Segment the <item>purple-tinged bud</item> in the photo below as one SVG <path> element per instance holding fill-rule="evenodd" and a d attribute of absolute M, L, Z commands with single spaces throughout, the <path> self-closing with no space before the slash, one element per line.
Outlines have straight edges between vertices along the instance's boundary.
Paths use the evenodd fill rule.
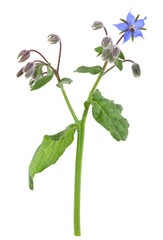
<path fill-rule="evenodd" d="M 35 66 L 32 77 L 35 81 L 37 79 L 38 75 L 38 68 L 36 67 Z"/>
<path fill-rule="evenodd" d="M 30 56 L 30 51 L 26 50 L 24 50 L 20 52 L 18 56 L 18 58 L 21 57 L 19 62 L 23 62 L 29 58 Z"/>
<path fill-rule="evenodd" d="M 23 75 L 24 71 L 24 67 L 22 67 L 18 72 L 16 76 L 19 77 L 22 75 Z"/>
<path fill-rule="evenodd" d="M 25 73 L 28 72 L 34 68 L 34 63 L 32 62 L 28 62 L 24 68 L 24 71 Z"/>
<path fill-rule="evenodd" d="M 119 56 L 120 52 L 120 50 L 118 46 L 116 44 L 114 47 L 113 45 L 112 54 L 113 58 L 117 58 Z"/>
<path fill-rule="evenodd" d="M 55 44 L 60 41 L 60 37 L 59 36 L 54 34 L 50 34 L 49 36 L 48 34 L 48 40 L 51 44 Z"/>
<path fill-rule="evenodd" d="M 113 62 L 114 58 L 113 60 L 112 52 L 112 48 L 111 47 L 107 47 L 106 49 L 105 47 L 102 53 L 102 57 L 101 55 L 103 61 L 109 61 L 110 63 Z"/>
<path fill-rule="evenodd" d="M 133 63 L 132 66 L 132 71 L 134 76 L 136 77 L 140 77 L 141 73 L 140 67 L 139 64 L 135 63 Z"/>
<path fill-rule="evenodd" d="M 101 43 L 101 45 L 105 48 L 109 46 L 111 43 L 112 45 L 112 39 L 111 38 L 106 36 L 107 37 L 104 37 Z"/>
<path fill-rule="evenodd" d="M 95 21 L 92 26 L 93 30 L 97 30 L 102 28 L 103 27 L 104 27 L 103 23 L 99 21 Z"/>
<path fill-rule="evenodd" d="M 30 71 L 26 72 L 25 77 L 26 78 L 28 78 L 32 76 L 33 75 L 33 71 L 35 70 L 31 69 Z"/>

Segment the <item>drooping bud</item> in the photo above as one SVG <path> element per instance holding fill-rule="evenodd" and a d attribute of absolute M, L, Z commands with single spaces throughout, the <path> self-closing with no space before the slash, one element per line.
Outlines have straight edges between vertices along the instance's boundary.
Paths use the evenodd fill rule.
<path fill-rule="evenodd" d="M 113 62 L 114 58 L 113 60 L 112 52 L 112 48 L 111 47 L 107 47 L 106 49 L 105 47 L 102 53 L 102 57 L 101 55 L 103 61 L 109 61 L 110 63 Z"/>
<path fill-rule="evenodd" d="M 26 50 L 24 50 L 20 52 L 17 58 L 21 57 L 19 62 L 23 62 L 29 58 L 30 56 L 30 51 Z"/>
<path fill-rule="evenodd" d="M 134 76 L 136 77 L 140 77 L 141 73 L 140 67 L 139 64 L 135 63 L 133 63 L 132 66 L 132 71 Z"/>
<path fill-rule="evenodd" d="M 119 56 L 120 52 L 120 50 L 118 46 L 116 45 L 114 46 L 113 47 L 112 52 L 113 58 L 117 58 Z"/>
<path fill-rule="evenodd" d="M 106 37 L 103 38 L 101 44 L 104 48 L 108 47 L 111 43 L 112 45 L 112 39 L 111 38 L 106 36 Z"/>
<path fill-rule="evenodd" d="M 26 72 L 25 77 L 26 78 L 28 78 L 32 76 L 33 75 L 33 71 L 35 70 L 31 69 L 30 71 Z"/>
<path fill-rule="evenodd" d="M 93 30 L 97 30 L 102 28 L 104 26 L 102 22 L 98 21 L 95 21 L 92 26 Z"/>
<path fill-rule="evenodd" d="M 32 87 L 35 82 L 35 80 L 31 79 L 29 82 L 29 86 Z"/>
<path fill-rule="evenodd" d="M 40 64 L 36 64 L 34 67 L 33 72 L 32 79 L 36 80 L 38 78 L 42 75 L 42 69 L 43 65 L 39 63 Z"/>
<path fill-rule="evenodd" d="M 51 44 L 55 44 L 60 41 L 60 37 L 59 36 L 54 34 L 50 34 L 49 36 L 48 34 L 48 40 Z"/>
<path fill-rule="evenodd" d="M 30 70 L 34 68 L 34 63 L 32 62 L 28 62 L 24 68 L 24 71 L 25 73 L 30 71 Z"/>
<path fill-rule="evenodd" d="M 24 67 L 22 67 L 18 72 L 16 76 L 19 77 L 22 75 L 23 75 L 24 71 Z"/>

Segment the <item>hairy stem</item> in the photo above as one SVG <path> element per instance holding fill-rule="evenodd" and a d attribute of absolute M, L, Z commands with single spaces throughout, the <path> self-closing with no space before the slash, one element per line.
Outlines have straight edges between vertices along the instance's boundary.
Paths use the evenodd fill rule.
<path fill-rule="evenodd" d="M 67 96 L 63 86 L 62 85 L 61 90 L 63 95 L 68 107 L 75 122 L 77 126 L 78 131 L 80 131 L 80 123 L 73 109 Z"/>
<path fill-rule="evenodd" d="M 124 37 L 124 33 L 117 42 L 116 45 L 118 45 L 118 44 L 122 39 Z"/>
<path fill-rule="evenodd" d="M 48 63 L 48 60 L 43 56 L 44 55 L 39 52 L 39 51 L 31 49 L 31 50 L 28 51 L 32 52 L 36 52 L 38 54 Z"/>
<path fill-rule="evenodd" d="M 88 104 L 86 104 L 83 114 L 80 127 L 80 131 L 78 133 L 77 147 L 76 156 L 75 176 L 74 198 L 74 234 L 75 236 L 79 236 L 81 235 L 80 218 L 80 207 L 81 189 L 81 177 L 82 165 L 82 161 L 84 142 L 85 124 L 88 112 L 90 105 L 89 101 Z M 96 81 L 91 90 L 87 101 L 91 100 L 92 96 L 92 95 L 94 92 L 103 75 L 103 73 L 100 73 Z M 104 71 L 107 65 L 107 62 L 105 62 L 103 68 Z"/>
<path fill-rule="evenodd" d="M 57 68 L 57 72 L 59 72 L 60 61 L 61 57 L 62 46 L 61 39 L 60 41 L 60 45 L 59 52 L 58 61 Z"/>

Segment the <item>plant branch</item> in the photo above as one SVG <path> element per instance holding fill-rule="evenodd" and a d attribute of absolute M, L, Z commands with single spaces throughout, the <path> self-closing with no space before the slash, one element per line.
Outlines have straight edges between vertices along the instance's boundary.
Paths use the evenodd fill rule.
<path fill-rule="evenodd" d="M 116 66 L 114 65 L 112 66 L 103 73 L 103 75 L 104 75 Z M 132 60 L 127 59 L 122 61 L 123 62 L 129 62 L 134 63 L 134 61 Z"/>
<path fill-rule="evenodd" d="M 103 28 L 107 37 L 108 33 L 107 30 L 105 26 L 103 26 Z"/>
<path fill-rule="evenodd" d="M 117 42 L 116 45 L 118 45 L 120 41 L 121 41 L 124 36 L 124 33 Z"/>
<path fill-rule="evenodd" d="M 48 63 L 48 61 L 39 51 L 31 49 L 31 50 L 28 51 L 32 52 L 36 52 L 38 54 Z"/>
<path fill-rule="evenodd" d="M 61 86 L 61 90 L 63 94 L 64 98 L 71 113 L 73 118 L 74 118 L 74 120 L 77 126 L 78 132 L 80 129 L 80 122 L 77 117 L 73 109 L 67 96 L 63 86 Z"/>
<path fill-rule="evenodd" d="M 60 41 L 60 45 L 59 52 L 58 61 L 57 68 L 57 72 L 59 72 L 60 61 L 61 57 L 62 46 L 61 39 Z"/>

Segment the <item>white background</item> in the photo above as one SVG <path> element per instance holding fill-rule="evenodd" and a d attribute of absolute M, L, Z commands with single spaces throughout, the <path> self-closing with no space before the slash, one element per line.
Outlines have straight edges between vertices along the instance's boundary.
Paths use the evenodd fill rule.
<path fill-rule="evenodd" d="M 59 45 L 50 45 L 47 41 L 47 35 L 51 33 L 57 34 L 62 38 L 63 49 L 60 70 L 61 77 L 69 77 L 73 79 L 73 83 L 69 86 L 65 86 L 66 91 L 77 115 L 81 117 L 83 109 L 83 105 L 96 78 L 88 74 L 72 73 L 78 66 L 85 65 L 90 66 L 103 64 L 101 59 L 96 58 L 96 54 L 93 49 L 100 45 L 101 40 L 104 36 L 103 30 L 93 31 L 91 26 L 95 20 L 103 21 L 115 43 L 119 37 L 119 30 L 112 25 L 120 22 L 118 18 L 125 18 L 131 8 L 134 15 L 141 14 L 140 18 L 147 16 L 146 25 L 147 31 L 143 32 L 145 40 L 140 37 L 136 39 L 119 45 L 123 51 L 126 58 L 132 59 L 140 64 L 142 72 L 141 78 L 134 78 L 131 71 L 131 63 L 125 63 L 122 73 L 116 68 L 103 78 L 98 87 L 104 96 L 124 106 L 123 116 L 127 118 L 130 124 L 128 139 L 124 142 L 116 142 L 107 131 L 98 124 L 92 117 L 91 110 L 88 116 L 86 128 L 82 175 L 81 220 L 82 240 L 106 239 L 115 240 L 163 240 L 163 152 L 162 148 L 163 122 L 163 116 L 162 51 L 162 12 L 161 1 L 129 1 L 125 0 L 121 1 L 77 1 L 73 0 L 65 1 L 30 1 L 22 1 L 17 0 L 1 2 L 1 42 L 0 46 L 1 76 L 0 94 L 1 112 L 1 131 L 0 196 L 0 218 L 1 222 L 0 239 L 7 240 L 29 240 L 76 239 L 73 235 L 73 200 L 76 136 L 74 142 L 65 152 L 55 165 L 36 175 L 34 181 L 36 190 L 30 191 L 28 187 L 28 166 L 36 149 L 41 142 L 44 134 L 56 134 L 74 121 L 67 108 L 59 88 L 57 88 L 55 79 L 38 91 L 29 92 L 28 81 L 24 77 L 16 78 L 16 73 L 25 63 L 17 63 L 16 57 L 21 50 L 28 49 L 35 49 L 41 51 L 55 67 L 57 63 Z M 31 59 L 41 59 L 33 53 Z"/>

